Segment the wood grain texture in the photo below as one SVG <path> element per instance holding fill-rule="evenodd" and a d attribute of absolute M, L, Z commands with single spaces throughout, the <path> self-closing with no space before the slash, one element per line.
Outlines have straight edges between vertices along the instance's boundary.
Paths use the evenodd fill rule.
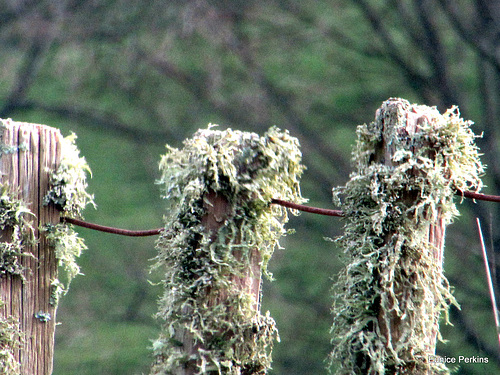
<path fill-rule="evenodd" d="M 15 352 L 16 359 L 20 364 L 21 374 L 38 375 L 51 374 L 54 348 L 54 338 L 56 318 L 56 307 L 50 304 L 52 281 L 57 278 L 57 262 L 54 252 L 40 228 L 49 223 L 56 224 L 60 221 L 59 212 L 51 205 L 43 206 L 43 199 L 49 189 L 49 173 L 57 168 L 61 157 L 60 141 L 62 137 L 59 130 L 42 125 L 15 122 L 6 120 L 2 132 L 2 146 L 10 151 L 2 153 L 0 165 L 2 185 L 8 185 L 11 192 L 25 203 L 34 215 L 24 215 L 32 226 L 36 242 L 25 241 L 22 248 L 23 256 L 18 257 L 23 269 L 24 280 L 16 275 L 6 274 L 0 281 L 1 298 L 5 304 L 0 310 L 1 317 L 10 317 L 17 321 L 24 336 L 20 343 L 20 349 Z M 50 320 L 40 319 L 37 314 L 50 315 Z M 10 237 L 6 230 L 2 235 L 2 242 Z"/>

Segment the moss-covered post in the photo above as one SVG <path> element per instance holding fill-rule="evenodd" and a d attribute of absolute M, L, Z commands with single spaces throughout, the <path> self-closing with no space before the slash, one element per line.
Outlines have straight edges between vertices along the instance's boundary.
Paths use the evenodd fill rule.
<path fill-rule="evenodd" d="M 356 170 L 344 188 L 335 189 L 335 194 L 345 213 L 345 232 L 337 241 L 344 249 L 348 265 L 341 274 L 334 289 L 334 323 L 332 327 L 332 369 L 338 374 L 414 374 L 418 375 L 448 373 L 447 367 L 435 355 L 436 342 L 439 337 L 439 321 L 441 313 L 447 314 L 449 303 L 455 303 L 443 271 L 443 253 L 445 228 L 457 213 L 453 199 L 457 190 L 479 190 L 481 186 L 480 176 L 482 169 L 469 122 L 461 119 L 456 107 L 441 115 L 435 108 L 411 104 L 403 99 L 388 99 L 379 109 L 372 123 L 358 127 L 358 140 L 353 154 Z"/>
<path fill-rule="evenodd" d="M 61 193 L 68 192 L 64 187 L 54 179 L 65 165 L 67 150 L 73 147 L 72 143 L 61 136 L 59 130 L 48 126 L 0 120 L 0 317 L 0 374 L 47 375 L 52 373 L 57 302 L 59 295 L 67 288 L 58 279 L 58 266 L 63 264 L 65 268 L 72 266 L 69 254 L 77 255 L 83 246 L 69 228 L 59 223 L 61 211 L 67 211 L 65 205 L 54 204 L 54 199 L 62 197 Z M 57 229 L 66 233 L 56 236 Z M 87 194 L 84 200 L 91 199 Z M 74 275 L 68 272 L 69 279 Z M 70 242 L 75 246 L 66 246 Z"/>
<path fill-rule="evenodd" d="M 165 292 L 160 304 L 158 316 L 163 322 L 162 335 L 152 344 L 156 359 L 150 374 L 265 374 L 270 367 L 272 342 L 278 336 L 274 321 L 269 315 L 260 313 L 261 273 L 267 274 L 266 266 L 279 239 L 285 232 L 283 225 L 287 221 L 286 212 L 281 207 L 270 204 L 272 197 L 301 202 L 298 179 L 302 172 L 301 157 L 297 140 L 286 133 L 272 127 L 264 136 L 231 130 L 220 131 L 209 128 L 197 132 L 192 139 L 187 140 L 182 150 L 169 148 L 161 163 L 162 177 L 160 183 L 168 204 L 165 229 L 158 243 L 159 253 L 156 266 L 165 272 Z"/>

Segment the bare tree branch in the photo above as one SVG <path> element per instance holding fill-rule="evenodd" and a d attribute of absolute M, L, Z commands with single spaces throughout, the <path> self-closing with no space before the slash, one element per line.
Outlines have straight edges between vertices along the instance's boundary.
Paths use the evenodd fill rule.
<path fill-rule="evenodd" d="M 192 94 L 199 102 L 208 104 L 213 110 L 233 124 L 235 125 L 248 123 L 248 118 L 244 116 L 244 112 L 227 105 L 214 101 L 207 89 L 208 83 L 204 77 L 190 74 L 172 63 L 166 58 L 162 57 L 157 54 L 149 54 L 143 51 L 140 55 L 145 62 L 158 70 L 161 74 L 175 82 Z"/>
<path fill-rule="evenodd" d="M 435 7 L 431 4 L 429 0 L 415 0 L 415 4 L 418 11 L 417 13 L 419 20 L 422 25 L 422 29 L 425 36 L 423 40 L 425 49 L 425 54 L 433 70 L 432 80 L 434 81 L 434 88 L 440 91 L 443 99 L 443 105 L 447 107 L 461 103 L 457 95 L 457 91 L 453 86 L 450 79 L 448 71 L 448 62 L 446 58 L 446 53 L 439 36 L 437 22 L 435 19 Z"/>
<path fill-rule="evenodd" d="M 438 0 L 438 1 L 446 11 L 446 13 L 455 29 L 462 39 L 477 51 L 480 56 L 492 64 L 496 70 L 500 71 L 500 60 L 496 52 L 497 48 L 497 41 L 492 45 L 489 41 L 484 39 L 484 33 L 478 32 L 474 32 L 469 25 L 473 24 L 470 19 L 466 21 L 462 20 L 459 15 L 461 13 L 457 6 L 456 2 L 452 0 Z M 498 19 L 492 23 L 498 25 Z M 470 12 L 467 13 L 470 17 Z"/>
<path fill-rule="evenodd" d="M 169 131 L 167 127 L 160 131 L 145 130 L 140 128 L 135 128 L 122 122 L 114 115 L 110 113 L 99 113 L 94 109 L 90 109 L 74 106 L 69 104 L 65 105 L 51 105 L 31 100 L 16 103 L 12 110 L 39 110 L 83 123 L 90 127 L 93 127 L 101 131 L 106 131 L 111 132 L 119 136 L 139 143 L 142 142 L 159 143 L 164 144 L 170 139 L 177 139 L 178 137 L 173 131 Z"/>
<path fill-rule="evenodd" d="M 39 5 L 39 2 L 32 0 L 25 1 L 16 1 L 14 5 L 9 6 L 5 4 L 2 5 L 2 9 L 0 11 L 0 29 L 5 28 L 11 24 L 26 16 L 36 5 Z"/>
<path fill-rule="evenodd" d="M 215 102 L 206 88 L 207 84 L 203 82 L 203 77 L 195 77 L 177 67 L 167 60 L 158 56 L 150 56 L 143 54 L 146 62 L 157 68 L 161 73 L 179 84 L 192 94 L 194 97 L 202 103 L 206 103 L 223 117 L 233 124 L 249 124 L 249 117 L 245 115 L 246 111 L 240 108 Z M 332 162 L 337 170 L 342 170 L 349 168 L 344 157 L 335 153 L 334 148 L 325 144 L 321 137 L 314 135 L 317 139 L 312 142 L 308 140 L 313 134 L 304 134 L 304 129 L 308 129 L 301 121 L 297 113 L 295 119 L 290 111 L 287 118 L 293 121 L 284 126 L 300 137 L 301 143 L 304 149 L 312 152 L 315 150 L 325 151 L 323 155 Z M 314 172 L 315 177 L 324 186 L 332 187 L 334 180 L 334 171 L 328 176 L 325 175 L 323 170 L 317 168 L 311 163 L 310 169 Z M 277 104 L 280 109 L 285 110 L 290 106 L 284 102 L 288 100 L 285 94 L 278 93 L 273 91 L 273 87 L 266 88 L 273 93 L 272 97 L 273 103 Z M 309 153 L 303 153 L 306 160 L 311 157 Z M 265 83 L 260 82 L 263 87 Z"/>
<path fill-rule="evenodd" d="M 500 357 L 497 349 L 486 343 L 486 342 L 477 331 L 474 326 L 466 317 L 464 313 L 453 305 L 450 308 L 451 321 L 456 325 L 459 326 L 465 338 L 465 341 L 474 348 L 480 353 L 484 353 L 489 359 L 495 362 L 497 366 L 500 366 Z"/>
<path fill-rule="evenodd" d="M 33 82 L 45 56 L 45 52 L 52 41 L 42 41 L 34 40 L 26 53 L 23 63 L 18 72 L 16 78 L 8 96 L 5 100 L 4 106 L 0 109 L 0 117 L 5 117 L 16 107 L 18 103 L 24 100 L 30 87 Z"/>
<path fill-rule="evenodd" d="M 301 23 L 310 27 L 314 27 L 318 32 L 320 34 L 324 36 L 341 47 L 354 52 L 362 56 L 369 58 L 381 58 L 385 56 L 370 44 L 367 46 L 361 43 L 342 30 L 342 28 L 331 25 L 327 26 L 319 23 L 316 17 L 308 12 L 307 3 L 304 7 L 300 7 L 292 5 L 287 2 L 283 2 L 281 5 L 283 9 L 290 13 Z"/>
<path fill-rule="evenodd" d="M 286 127 L 294 133 L 300 135 L 302 145 L 306 150 L 317 151 L 332 163 L 332 167 L 342 170 L 347 170 L 349 166 L 344 157 L 337 152 L 335 148 L 330 144 L 326 143 L 324 138 L 320 134 L 313 132 L 305 132 L 309 127 L 303 120 L 301 114 L 295 110 L 293 104 L 294 100 L 291 94 L 285 92 L 268 79 L 254 57 L 250 48 L 250 42 L 245 34 L 242 30 L 242 23 L 241 14 L 239 17 L 235 17 L 233 25 L 234 29 L 233 36 L 233 40 L 226 45 L 230 50 L 236 54 L 245 65 L 254 82 L 260 87 L 262 91 L 273 105 L 281 111 L 288 123 Z M 318 170 L 316 174 L 320 175 L 324 173 Z"/>
<path fill-rule="evenodd" d="M 421 87 L 427 87 L 428 85 L 427 78 L 422 75 L 409 65 L 409 63 L 402 58 L 408 54 L 401 52 L 394 42 L 389 32 L 384 25 L 381 18 L 366 0 L 355 0 L 354 2 L 358 4 L 363 12 L 366 18 L 376 33 L 381 39 L 384 44 L 384 46 L 387 50 L 386 54 L 403 72 L 407 77 L 409 82 L 412 87 L 421 92 Z"/>

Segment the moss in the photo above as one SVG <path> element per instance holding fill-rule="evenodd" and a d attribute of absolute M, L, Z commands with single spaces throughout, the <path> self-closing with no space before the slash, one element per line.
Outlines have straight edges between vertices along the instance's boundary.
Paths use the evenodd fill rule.
<path fill-rule="evenodd" d="M 461 119 L 457 108 L 452 108 L 442 115 L 434 108 L 412 105 L 401 99 L 397 109 L 387 109 L 396 102 L 390 100 L 384 104 L 375 121 L 358 127 L 358 138 L 353 154 L 356 170 L 345 187 L 334 189 L 334 197 L 346 214 L 344 232 L 336 241 L 343 249 L 347 266 L 341 273 L 333 290 L 334 302 L 334 323 L 331 330 L 333 349 L 330 366 L 338 374 L 400 374 L 405 369 L 412 369 L 412 373 L 448 373 L 445 366 L 428 364 L 427 356 L 435 351 L 430 334 L 438 332 L 438 320 L 441 313 L 447 314 L 449 303 L 456 303 L 442 269 L 442 263 L 435 258 L 436 248 L 430 241 L 430 228 L 440 216 L 444 225 L 449 224 L 458 213 L 453 199 L 456 189 L 477 190 L 481 188 L 480 176 L 483 172 L 477 148 L 474 143 L 475 136 L 470 128 L 471 122 Z M 410 135 L 405 129 L 406 121 L 414 112 L 422 115 L 415 132 Z M 391 115 L 396 126 L 389 128 L 383 126 Z M 394 332 L 390 320 L 398 322 L 398 331 Z M 385 151 L 389 148 L 394 151 L 390 156 Z"/>
<path fill-rule="evenodd" d="M 161 335 L 153 344 L 156 361 L 151 370 L 151 374 L 174 374 L 179 368 L 193 366 L 196 374 L 265 374 L 271 363 L 271 350 L 277 331 L 274 320 L 267 314 L 261 315 L 255 305 L 254 297 L 234 284 L 234 276 L 246 276 L 251 268 L 253 249 L 259 249 L 261 260 L 255 273 L 249 277 L 260 278 L 261 271 L 270 278 L 267 264 L 281 236 L 285 234 L 284 224 L 287 220 L 286 210 L 270 203 L 272 197 L 301 202 L 299 178 L 303 170 L 298 142 L 286 132 L 272 127 L 264 136 L 232 130 L 219 131 L 208 129 L 198 131 L 192 139 L 186 140 L 182 150 L 169 147 L 160 164 L 162 175 L 160 182 L 167 205 L 165 229 L 157 245 L 159 251 L 155 267 L 164 270 L 165 293 L 159 304 L 158 317 L 164 321 Z M 203 226 L 203 219 L 206 214 L 208 195 L 219 197 L 227 202 L 228 212 L 222 214 L 219 229 L 215 235 Z M 182 340 L 187 335 L 192 338 L 194 347 L 191 351 Z"/>
<path fill-rule="evenodd" d="M 12 189 L 5 185 L 0 185 L 0 229 L 9 233 L 9 238 L 5 238 L 5 241 L 0 242 L 0 277 L 6 274 L 17 275 L 24 279 L 23 268 L 19 262 L 19 256 L 23 256 L 23 243 L 34 241 L 32 227 L 26 219 L 26 215 L 32 215 L 26 204 L 17 198 L 18 194 L 12 191 Z"/>
<path fill-rule="evenodd" d="M 50 173 L 50 190 L 44 198 L 44 205 L 53 204 L 62 212 L 62 216 L 77 218 L 81 217 L 83 209 L 89 204 L 94 205 L 93 196 L 87 193 L 87 175 L 92 173 L 84 158 L 79 155 L 79 151 L 75 143 L 76 135 L 72 134 L 61 141 L 61 161 L 58 168 Z M 83 240 L 78 235 L 71 224 L 61 223 L 55 225 L 46 225 L 43 229 L 47 238 L 54 248 L 60 269 L 59 276 L 64 278 L 64 282 L 58 279 L 52 281 L 51 305 L 56 305 L 61 294 L 66 293 L 73 278 L 81 272 L 76 260 L 86 248 Z"/>

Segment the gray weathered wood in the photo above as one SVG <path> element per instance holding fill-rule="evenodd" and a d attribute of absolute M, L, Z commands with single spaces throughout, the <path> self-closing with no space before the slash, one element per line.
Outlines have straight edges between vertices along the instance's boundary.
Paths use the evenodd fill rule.
<path fill-rule="evenodd" d="M 25 242 L 22 249 L 23 255 L 19 257 L 19 262 L 22 266 L 24 279 L 17 275 L 7 274 L 0 279 L 1 298 L 4 304 L 0 309 L 0 317 L 18 322 L 23 336 L 19 343 L 20 347 L 14 351 L 15 360 L 20 363 L 20 373 L 24 375 L 44 375 L 52 373 L 56 316 L 56 306 L 51 305 L 51 282 L 57 278 L 57 262 L 54 253 L 40 228 L 49 223 L 56 225 L 59 221 L 59 213 L 52 205 L 44 206 L 42 202 L 49 189 L 49 173 L 57 168 L 61 155 L 60 139 L 61 135 L 58 129 L 40 125 L 16 122 L 8 120 L 3 122 L 4 126 L 0 131 L 2 148 L 5 150 L 0 158 L 1 183 L 8 186 L 12 194 L 24 202 L 34 215 L 24 215 L 31 224 L 36 243 Z M 2 241 L 8 240 L 10 233 L 6 230 L 2 235 Z M 50 316 L 50 320 L 37 318 L 39 313 L 46 317 Z"/>

